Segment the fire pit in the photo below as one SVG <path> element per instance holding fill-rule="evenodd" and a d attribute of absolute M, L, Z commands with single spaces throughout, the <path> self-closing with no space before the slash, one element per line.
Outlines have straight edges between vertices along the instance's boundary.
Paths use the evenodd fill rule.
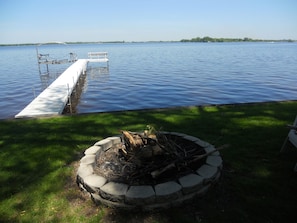
<path fill-rule="evenodd" d="M 77 182 L 80 188 L 88 192 L 95 203 L 128 210 L 140 209 L 146 211 L 177 206 L 195 197 L 204 195 L 211 186 L 217 182 L 221 174 L 222 164 L 222 159 L 218 150 L 212 145 L 195 137 L 180 133 L 172 132 L 157 132 L 149 130 L 140 133 L 124 131 L 122 135 L 110 137 L 104 139 L 97 142 L 92 146 L 85 150 L 85 155 L 80 161 L 80 165 L 77 172 Z"/>

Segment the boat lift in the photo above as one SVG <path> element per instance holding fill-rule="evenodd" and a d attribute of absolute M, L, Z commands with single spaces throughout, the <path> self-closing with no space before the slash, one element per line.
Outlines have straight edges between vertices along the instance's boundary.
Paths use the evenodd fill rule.
<path fill-rule="evenodd" d="M 38 48 L 43 45 L 56 44 L 63 44 L 67 45 L 66 43 L 62 42 L 50 42 L 46 43 L 38 44 L 36 47 L 36 51 L 38 64 L 39 74 L 42 75 L 41 66 L 43 63 L 46 67 L 46 72 L 45 74 L 49 75 L 49 69 L 48 65 L 50 64 L 55 65 L 60 64 L 73 63 L 77 61 L 78 60 L 77 55 L 76 53 L 70 52 L 68 58 L 58 59 L 50 57 L 50 54 L 42 54 L 40 53 Z"/>

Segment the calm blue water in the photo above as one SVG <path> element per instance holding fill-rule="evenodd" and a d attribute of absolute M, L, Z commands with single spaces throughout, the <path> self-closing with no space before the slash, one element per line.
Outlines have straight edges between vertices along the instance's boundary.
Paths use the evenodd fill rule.
<path fill-rule="evenodd" d="M 87 53 L 91 51 L 108 51 L 110 60 L 108 69 L 102 64 L 89 63 L 87 75 L 82 86 L 82 92 L 76 109 L 78 113 L 169 107 L 176 106 L 239 103 L 289 100 L 297 100 L 297 43 L 126 43 L 124 44 L 97 44 L 53 45 L 43 46 L 38 49 L 42 53 L 49 53 L 57 58 L 66 57 L 69 52 L 74 52 L 78 54 L 78 58 L 87 58 Z M 68 65 L 53 65 L 49 67 L 51 75 L 46 78 L 40 78 L 38 69 L 35 46 L 6 46 L 0 48 L 0 74 L 1 78 L 0 91 L 0 118 L 11 118 L 20 111 L 51 82 L 66 69 Z"/>

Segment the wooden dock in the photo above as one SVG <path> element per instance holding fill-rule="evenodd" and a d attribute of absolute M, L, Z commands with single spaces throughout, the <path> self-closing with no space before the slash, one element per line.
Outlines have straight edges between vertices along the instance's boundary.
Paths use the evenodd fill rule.
<path fill-rule="evenodd" d="M 42 92 L 29 104 L 20 112 L 14 118 L 23 118 L 43 116 L 58 115 L 62 113 L 68 101 L 69 97 L 74 89 L 81 74 L 86 72 L 87 65 L 89 61 L 86 59 L 79 59 L 74 63 L 67 69 L 48 87 Z"/>

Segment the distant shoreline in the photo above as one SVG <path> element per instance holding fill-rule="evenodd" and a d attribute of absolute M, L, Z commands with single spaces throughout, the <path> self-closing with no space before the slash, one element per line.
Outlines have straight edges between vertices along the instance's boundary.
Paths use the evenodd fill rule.
<path fill-rule="evenodd" d="M 64 42 L 67 44 L 101 44 L 120 43 L 118 44 L 127 43 L 168 43 L 189 42 L 200 42 L 204 43 L 211 42 L 297 42 L 297 40 L 286 39 L 276 40 L 267 40 L 247 38 L 248 37 L 242 38 L 214 38 L 206 36 L 202 38 L 198 37 L 190 39 L 184 39 L 177 41 L 126 41 L 93 41 L 87 42 L 89 41 L 83 42 L 84 41 L 70 42 Z M 26 46 L 37 45 L 41 43 L 18 43 L 20 44 L 14 43 L 16 44 L 0 44 L 0 46 Z M 54 44 L 56 43 L 51 43 Z"/>
<path fill-rule="evenodd" d="M 214 38 L 207 36 L 206 36 L 202 38 L 199 37 L 193 38 L 189 40 L 190 39 L 182 39 L 181 42 L 297 42 L 297 40 L 285 39 L 278 40 L 254 39 L 246 37 L 244 38 Z"/>

